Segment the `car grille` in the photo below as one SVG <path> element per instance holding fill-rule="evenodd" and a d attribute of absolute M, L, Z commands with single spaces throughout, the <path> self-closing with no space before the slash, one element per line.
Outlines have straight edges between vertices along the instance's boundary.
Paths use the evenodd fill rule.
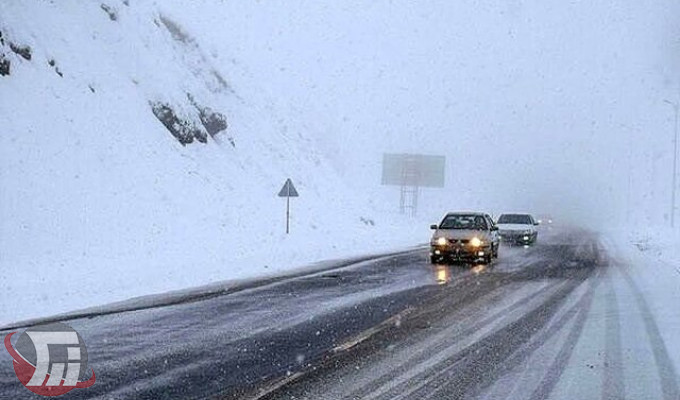
<path fill-rule="evenodd" d="M 453 245 L 458 244 L 465 244 L 469 243 L 469 239 L 448 239 L 448 243 Z"/>
<path fill-rule="evenodd" d="M 524 232 L 526 231 L 520 230 L 508 230 L 504 231 L 500 231 L 500 234 L 503 235 L 510 235 L 515 236 L 524 235 Z"/>

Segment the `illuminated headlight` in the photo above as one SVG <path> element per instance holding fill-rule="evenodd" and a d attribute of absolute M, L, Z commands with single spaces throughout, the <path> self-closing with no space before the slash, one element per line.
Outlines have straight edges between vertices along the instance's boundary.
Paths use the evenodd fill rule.
<path fill-rule="evenodd" d="M 470 245 L 474 247 L 478 247 L 482 245 L 483 243 L 479 238 L 475 237 L 470 240 Z"/>
<path fill-rule="evenodd" d="M 529 236 L 525 236 L 524 235 L 523 240 L 528 241 L 529 240 Z"/>
<path fill-rule="evenodd" d="M 436 241 L 435 241 L 437 245 L 443 246 L 447 244 L 447 239 L 444 237 L 441 237 L 437 238 Z"/>

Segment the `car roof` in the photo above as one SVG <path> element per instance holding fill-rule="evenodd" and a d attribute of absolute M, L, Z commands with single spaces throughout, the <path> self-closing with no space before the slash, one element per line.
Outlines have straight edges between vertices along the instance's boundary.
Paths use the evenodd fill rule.
<path fill-rule="evenodd" d="M 498 216 L 509 215 L 521 215 L 532 216 L 532 214 L 527 212 L 504 212 L 506 213 L 502 213 Z"/>
<path fill-rule="evenodd" d="M 446 216 L 463 215 L 476 215 L 483 216 L 487 215 L 487 213 L 481 212 L 468 212 L 462 211 L 460 212 L 450 212 L 446 214 Z"/>

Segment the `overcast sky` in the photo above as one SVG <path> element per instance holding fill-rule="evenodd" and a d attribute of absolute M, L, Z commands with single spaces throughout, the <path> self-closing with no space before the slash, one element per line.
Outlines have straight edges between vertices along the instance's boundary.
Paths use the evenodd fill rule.
<path fill-rule="evenodd" d="M 281 107 L 316 127 L 328 145 L 339 149 L 336 164 L 350 175 L 370 171 L 378 178 L 382 152 L 416 152 L 448 156 L 447 188 L 434 195 L 463 206 L 526 208 L 620 218 L 626 207 L 648 208 L 669 198 L 673 110 L 662 99 L 680 101 L 678 75 L 680 68 L 680 3 L 673 1 L 587 1 L 500 0 L 496 1 L 462 1 L 286 2 L 286 7 L 270 2 L 224 2 L 226 15 L 183 15 L 183 22 L 202 32 L 199 39 L 225 64 L 247 71 L 253 82 Z M 663 211 L 653 211 L 653 218 L 663 218 Z"/>

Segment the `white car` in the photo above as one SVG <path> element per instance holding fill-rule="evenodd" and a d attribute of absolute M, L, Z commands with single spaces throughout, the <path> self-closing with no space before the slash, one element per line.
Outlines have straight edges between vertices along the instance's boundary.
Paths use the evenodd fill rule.
<path fill-rule="evenodd" d="M 497 224 L 499 231 L 501 241 L 512 244 L 523 245 L 530 245 L 536 242 L 538 234 L 536 227 L 538 224 L 532 215 L 520 213 L 508 213 L 500 215 L 498 219 Z"/>

